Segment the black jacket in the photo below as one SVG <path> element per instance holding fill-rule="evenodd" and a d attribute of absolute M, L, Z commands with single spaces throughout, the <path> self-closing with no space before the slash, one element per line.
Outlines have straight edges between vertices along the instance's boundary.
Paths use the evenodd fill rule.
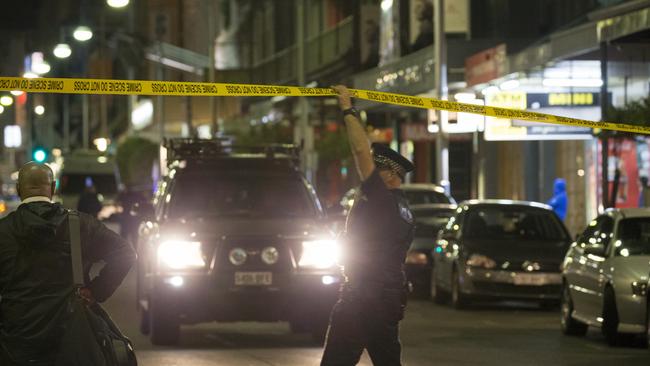
<path fill-rule="evenodd" d="M 67 212 L 61 205 L 44 202 L 35 202 L 21 205 L 16 211 L 0 221 L 0 320 L 0 344 L 15 360 L 49 359 L 57 353 L 59 340 L 62 334 L 63 318 L 67 301 L 73 290 Z M 94 218 L 86 214 L 80 213 L 82 251 L 86 281 L 97 301 L 102 302 L 112 295 L 124 278 L 135 261 L 136 255 L 130 244 Z M 91 265 L 104 260 L 105 265 L 97 277 L 90 281 L 88 273 Z"/>

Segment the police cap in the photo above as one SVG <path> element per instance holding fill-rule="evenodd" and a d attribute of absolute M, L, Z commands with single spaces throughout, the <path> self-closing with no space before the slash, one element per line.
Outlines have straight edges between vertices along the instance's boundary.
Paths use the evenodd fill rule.
<path fill-rule="evenodd" d="M 399 175 L 402 180 L 404 180 L 406 173 L 413 171 L 414 167 L 413 163 L 395 151 L 384 145 L 377 143 L 372 143 L 373 159 L 378 169 L 390 169 Z"/>

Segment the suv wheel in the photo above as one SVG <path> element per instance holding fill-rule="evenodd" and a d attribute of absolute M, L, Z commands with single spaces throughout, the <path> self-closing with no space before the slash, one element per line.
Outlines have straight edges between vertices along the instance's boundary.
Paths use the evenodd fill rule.
<path fill-rule="evenodd" d="M 149 313 L 150 317 L 150 338 L 153 345 L 174 345 L 178 343 L 180 336 L 180 321 L 178 315 L 170 304 L 164 305 L 166 304 L 160 300 L 156 301 L 151 301 Z"/>
<path fill-rule="evenodd" d="M 468 301 L 467 295 L 463 294 L 461 290 L 460 280 L 460 276 L 456 267 L 454 267 L 452 275 L 452 280 L 451 287 L 452 285 L 451 296 L 451 301 L 454 308 L 458 309 L 462 309 L 466 308 L 469 304 L 469 299 Z"/>
<path fill-rule="evenodd" d="M 438 284 L 436 277 L 435 271 L 432 267 L 431 273 L 430 284 L 430 296 L 433 301 L 437 304 L 445 304 L 449 299 L 449 294 L 442 289 Z"/>
<path fill-rule="evenodd" d="M 561 299 L 561 327 L 563 334 L 567 335 L 584 336 L 588 329 L 588 325 L 577 320 L 572 317 L 572 314 L 574 309 L 568 285 L 565 283 L 563 287 Z"/>

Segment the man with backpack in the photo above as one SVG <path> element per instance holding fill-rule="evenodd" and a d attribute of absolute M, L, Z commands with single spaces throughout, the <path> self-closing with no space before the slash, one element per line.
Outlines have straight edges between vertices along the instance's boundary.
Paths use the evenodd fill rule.
<path fill-rule="evenodd" d="M 19 172 L 18 192 L 22 202 L 18 209 L 0 221 L 0 365 L 31 365 L 46 366 L 53 365 L 60 351 L 60 341 L 64 335 L 69 314 L 70 299 L 77 290 L 73 283 L 70 235 L 67 210 L 51 200 L 55 190 L 55 182 L 52 171 L 47 165 L 31 162 L 24 165 Z M 136 260 L 136 255 L 130 244 L 94 218 L 80 212 L 79 219 L 83 271 L 86 287 L 79 289 L 79 295 L 89 303 L 105 301 L 114 293 Z M 92 265 L 101 261 L 105 262 L 104 266 L 95 278 L 90 279 L 88 274 Z"/>

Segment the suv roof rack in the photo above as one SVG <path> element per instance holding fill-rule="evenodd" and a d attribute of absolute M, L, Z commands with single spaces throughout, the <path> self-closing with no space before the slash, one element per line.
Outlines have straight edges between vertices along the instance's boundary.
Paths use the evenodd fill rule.
<path fill-rule="evenodd" d="M 163 145 L 167 150 L 167 158 L 168 162 L 187 159 L 198 160 L 206 160 L 231 156 L 238 154 L 240 155 L 253 154 L 264 154 L 268 159 L 285 158 L 298 162 L 300 157 L 300 147 L 292 144 L 273 144 L 251 145 L 241 145 L 233 144 L 232 138 L 214 138 L 210 139 L 188 138 L 171 138 L 163 140 Z"/>

